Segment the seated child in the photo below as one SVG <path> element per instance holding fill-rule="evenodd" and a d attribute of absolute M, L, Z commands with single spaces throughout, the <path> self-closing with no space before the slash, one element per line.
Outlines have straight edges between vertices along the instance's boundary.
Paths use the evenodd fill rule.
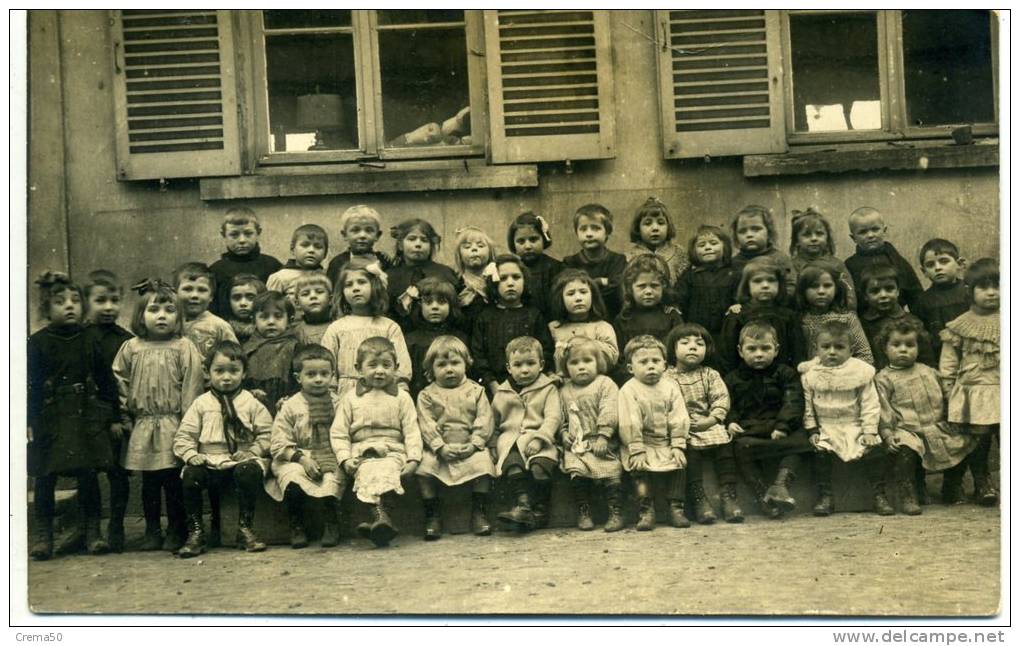
<path fill-rule="evenodd" d="M 881 213 L 876 208 L 864 206 L 857 209 L 849 215 L 850 236 L 856 244 L 856 252 L 846 260 L 845 264 L 853 279 L 858 291 L 858 302 L 861 309 L 867 305 L 861 297 L 865 269 L 883 265 L 893 269 L 900 287 L 899 302 L 913 311 L 922 288 L 917 276 L 907 260 L 903 258 L 892 244 L 886 241 L 887 229 Z"/>
<path fill-rule="evenodd" d="M 433 342 L 440 336 L 451 335 L 459 339 L 466 344 L 468 340 L 458 324 L 460 320 L 461 312 L 455 288 L 452 284 L 433 277 L 427 277 L 417 284 L 418 297 L 413 305 L 411 330 L 406 334 L 405 339 L 412 366 L 412 376 L 410 384 L 410 394 L 415 398 L 429 383 L 424 360 Z M 470 367 L 471 361 L 466 362 Z"/>
<path fill-rule="evenodd" d="M 611 324 L 606 321 L 606 312 L 597 284 L 584 271 L 567 268 L 555 278 L 549 297 L 551 301 L 550 312 L 554 318 L 549 324 L 549 330 L 558 354 L 566 342 L 575 336 L 584 336 L 594 341 L 604 356 L 607 366 L 615 367 L 619 357 L 619 350 L 615 332 Z"/>
<path fill-rule="evenodd" d="M 396 536 L 397 531 L 390 517 L 397 496 L 404 493 L 401 479 L 413 475 L 422 457 L 422 442 L 414 403 L 406 391 L 397 388 L 398 354 L 392 342 L 384 337 L 372 337 L 362 342 L 357 350 L 356 365 L 361 375 L 356 387 L 343 395 L 330 431 L 330 442 L 337 461 L 353 481 L 352 489 L 359 501 L 372 506 L 372 519 L 357 526 L 359 536 L 370 540 L 378 547 L 386 546 Z"/>
<path fill-rule="evenodd" d="M 309 344 L 297 348 L 292 364 L 301 391 L 283 403 L 274 421 L 270 448 L 273 459 L 271 466 L 273 477 L 265 482 L 266 492 L 276 501 L 285 503 L 289 519 L 291 548 L 305 548 L 309 544 L 304 524 L 305 505 L 309 498 L 320 499 L 323 524 L 321 547 L 335 547 L 340 541 L 339 507 L 346 484 L 346 476 L 339 466 L 331 448 L 329 434 L 339 402 L 338 396 L 330 392 L 335 372 L 333 355 L 321 345 Z"/>
<path fill-rule="evenodd" d="M 296 229 L 292 235 L 290 249 L 292 256 L 283 268 L 269 277 L 266 284 L 268 290 L 283 293 L 291 302 L 295 304 L 294 283 L 297 278 L 314 273 L 323 272 L 322 263 L 328 252 L 328 235 L 322 227 L 314 224 L 303 224 Z"/>
<path fill-rule="evenodd" d="M 178 553 L 181 558 L 197 557 L 207 549 L 202 516 L 202 489 L 219 488 L 232 480 L 236 488 L 239 512 L 236 546 L 251 552 L 263 552 L 267 545 L 256 536 L 253 525 L 256 499 L 268 466 L 269 446 L 273 421 L 270 413 L 250 392 L 242 388 L 247 364 L 245 354 L 236 342 L 224 341 L 216 344 L 205 362 L 210 390 L 193 401 L 181 421 L 173 441 L 173 452 L 185 465 L 181 475 L 187 519 L 187 539 Z"/>
<path fill-rule="evenodd" d="M 756 258 L 769 258 L 783 271 L 783 284 L 787 290 L 783 297 L 792 296 L 792 290 L 796 282 L 795 270 L 791 258 L 778 248 L 776 229 L 771 211 L 763 206 L 750 205 L 743 208 L 734 218 L 731 223 L 733 242 L 737 247 L 737 253 L 733 256 L 731 264 L 738 271 L 742 271 L 746 264 Z"/>
<path fill-rule="evenodd" d="M 530 289 L 533 294 L 543 295 L 547 294 L 554 278 L 563 268 L 563 263 L 544 252 L 552 245 L 548 222 L 541 216 L 529 211 L 517 216 L 510 225 L 507 234 L 507 241 L 509 252 L 520 257 L 531 277 Z M 549 320 L 548 300 L 544 298 L 537 298 L 535 304 L 547 320 Z"/>
<path fill-rule="evenodd" d="M 194 343 L 204 360 L 208 358 L 213 346 L 218 342 L 226 340 L 237 342 L 236 336 L 228 323 L 208 310 L 216 289 L 215 279 L 209 268 L 201 263 L 189 262 L 178 267 L 173 276 L 173 286 L 176 291 L 183 318 L 183 335 Z"/>
<path fill-rule="evenodd" d="M 424 446 L 421 464 L 416 473 L 420 486 L 425 516 L 425 540 L 438 540 L 442 535 L 442 526 L 438 493 L 439 484 L 449 487 L 470 483 L 472 490 L 471 528 L 475 535 L 484 536 L 491 533 L 487 515 L 488 497 L 492 479 L 496 474 L 489 450 L 489 443 L 493 433 L 492 411 L 483 386 L 464 378 L 471 361 L 467 347 L 462 340 L 454 336 L 437 336 L 428 349 L 423 360 L 423 367 L 431 382 L 417 397 L 418 418 Z"/>
<path fill-rule="evenodd" d="M 663 377 L 666 370 L 666 350 L 662 342 L 647 334 L 630 340 L 624 350 L 625 360 L 633 377 L 619 391 L 619 428 L 622 467 L 630 473 L 635 485 L 639 516 L 636 528 L 640 531 L 654 530 L 656 522 L 653 485 L 666 485 L 668 492 L 670 525 L 680 528 L 691 526 L 684 513 L 686 450 L 690 422 L 682 393 L 675 380 Z"/>
<path fill-rule="evenodd" d="M 882 346 L 878 341 L 879 334 L 883 326 L 894 319 L 905 318 L 920 322 L 915 315 L 907 313 L 899 303 L 900 292 L 899 279 L 895 270 L 888 265 L 880 264 L 865 268 L 861 273 L 861 280 L 859 284 L 863 308 L 860 318 L 861 323 L 870 344 L 876 370 L 888 366 L 888 360 Z M 918 360 L 927 365 L 937 365 L 930 343 L 924 341 L 919 348 Z"/>
<path fill-rule="evenodd" d="M 414 300 L 417 296 L 415 285 L 425 277 L 435 277 L 455 285 L 459 282 L 456 273 L 449 266 L 435 262 L 433 258 L 438 254 L 441 237 L 430 223 L 422 219 L 414 218 L 402 222 L 391 229 L 391 236 L 396 240 L 394 265 L 387 271 L 389 283 L 389 313 L 405 332 L 409 330 L 411 309 Z"/>
<path fill-rule="evenodd" d="M 252 335 L 255 331 L 254 315 L 253 308 L 256 297 L 266 291 L 266 286 L 262 281 L 252 274 L 237 274 L 230 279 L 229 300 L 229 312 L 226 319 L 235 333 L 239 343 L 244 344 Z"/>
<path fill-rule="evenodd" d="M 667 288 L 672 288 L 679 276 L 689 265 L 687 251 L 679 244 L 675 242 L 676 230 L 665 205 L 655 197 L 649 197 L 634 215 L 630 230 L 630 245 L 624 253 L 629 263 L 642 254 L 654 254 L 665 262 L 668 268 Z"/>
<path fill-rule="evenodd" d="M 496 433 L 497 475 L 505 479 L 515 506 L 499 515 L 499 520 L 520 533 L 545 527 L 548 521 L 548 508 L 551 486 L 558 460 L 556 434 L 561 424 L 561 405 L 556 381 L 542 373 L 545 365 L 542 345 L 534 337 L 518 337 L 508 342 L 505 352 L 508 377 L 497 386 L 492 403 L 494 425 Z"/>
<path fill-rule="evenodd" d="M 276 291 L 267 291 L 257 297 L 254 306 L 254 313 L 256 330 L 243 348 L 247 357 L 247 372 L 244 384 L 275 416 L 278 403 L 281 399 L 294 393 L 297 389 L 292 370 L 292 357 L 300 341 L 291 324 L 294 312 L 293 305 L 284 295 Z"/>
<path fill-rule="evenodd" d="M 320 344 L 322 338 L 333 319 L 330 310 L 330 303 L 332 291 L 332 282 L 321 272 L 314 272 L 298 277 L 293 284 L 296 309 L 300 317 L 300 321 L 296 326 L 295 330 L 302 343 Z"/>
<path fill-rule="evenodd" d="M 926 242 L 922 247 L 920 253 L 921 266 L 925 275 L 931 282 L 931 286 L 920 295 L 910 313 L 915 315 L 922 321 L 932 341 L 932 348 L 936 358 L 940 357 L 942 345 L 940 334 L 949 322 L 966 312 L 970 307 L 970 293 L 963 280 L 966 261 L 961 257 L 956 245 L 947 240 L 936 238 Z"/>
<path fill-rule="evenodd" d="M 336 285 L 342 268 L 353 259 L 358 259 L 368 264 L 376 261 L 384 272 L 392 266 L 392 260 L 384 253 L 374 249 L 374 245 L 378 242 L 382 235 L 381 215 L 374 209 L 366 205 L 356 205 L 346 209 L 340 218 L 340 229 L 341 235 L 348 245 L 348 249 L 336 256 L 330 261 L 326 272 L 331 284 Z"/>
<path fill-rule="evenodd" d="M 618 347 L 626 347 L 627 342 L 631 339 L 645 334 L 664 339 L 672 329 L 683 322 L 680 312 L 674 307 L 663 304 L 663 297 L 669 283 L 669 269 L 663 259 L 651 254 L 645 254 L 636 257 L 628 263 L 622 279 L 622 310 L 613 323 Z M 623 384 L 630 377 L 625 365 L 619 364 L 614 369 L 611 365 L 610 370 L 617 383 Z"/>
<path fill-rule="evenodd" d="M 607 249 L 607 242 L 613 230 L 613 216 L 607 208 L 599 204 L 588 204 L 578 208 L 573 217 L 573 227 L 581 247 L 581 252 L 564 258 L 563 263 L 566 268 L 582 269 L 598 284 L 610 320 L 621 311 L 620 280 L 626 267 L 627 261 L 626 256 Z"/>
<path fill-rule="evenodd" d="M 262 230 L 256 214 L 252 209 L 244 207 L 236 207 L 227 210 L 221 225 L 221 234 L 227 249 L 209 268 L 217 289 L 210 310 L 217 316 L 228 317 L 230 313 L 229 294 L 232 277 L 241 274 L 253 275 L 264 283 L 274 273 L 281 269 L 282 265 L 278 259 L 262 253 L 259 246 L 259 240 Z"/>

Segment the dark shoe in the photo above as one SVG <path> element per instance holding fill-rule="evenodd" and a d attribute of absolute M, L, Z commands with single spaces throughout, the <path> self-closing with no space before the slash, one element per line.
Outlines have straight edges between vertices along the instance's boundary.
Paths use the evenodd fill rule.
<path fill-rule="evenodd" d="M 996 505 L 998 501 L 998 492 L 987 477 L 983 478 L 975 479 L 975 499 L 978 504 L 982 506 L 992 507 Z"/>
<path fill-rule="evenodd" d="M 248 552 L 264 552 L 267 548 L 266 544 L 258 538 L 253 528 L 253 514 L 250 510 L 240 514 L 238 529 L 235 539 L 235 544 L 238 549 L 243 549 Z"/>
<path fill-rule="evenodd" d="M 834 505 L 830 489 L 826 486 L 819 486 L 815 505 L 812 509 L 813 516 L 824 517 L 830 516 L 834 511 Z"/>
<path fill-rule="evenodd" d="M 118 519 L 112 518 L 108 522 L 107 535 L 107 539 L 110 547 L 110 551 L 116 553 L 123 553 L 125 543 L 124 522 L 123 518 Z"/>
<path fill-rule="evenodd" d="M 717 518 L 710 504 L 701 482 L 691 484 L 688 489 L 689 498 L 694 505 L 694 516 L 698 523 L 707 525 L 714 523 Z"/>
<path fill-rule="evenodd" d="M 582 502 L 577 505 L 577 529 L 584 531 L 590 531 L 594 529 L 594 523 L 591 514 L 590 504 L 587 502 Z"/>
<path fill-rule="evenodd" d="M 534 521 L 533 529 L 542 529 L 547 527 L 549 519 L 549 505 L 551 494 L 551 482 L 545 482 L 539 483 L 535 482 L 535 489 L 533 508 L 532 506 Z"/>
<path fill-rule="evenodd" d="M 529 496 L 526 492 L 518 495 L 515 505 L 510 510 L 503 512 L 498 515 L 498 519 L 507 525 L 512 529 L 520 533 L 525 533 L 535 528 L 535 515 L 532 509 Z"/>
<path fill-rule="evenodd" d="M 180 531 L 168 529 L 164 537 L 163 543 L 161 547 L 163 551 L 167 551 L 175 554 L 184 544 L 185 538 L 184 534 Z"/>
<path fill-rule="evenodd" d="M 336 503 L 331 500 L 327 500 L 325 504 L 324 515 L 323 531 L 320 542 L 322 547 L 326 548 L 338 546 L 341 536 L 339 516 L 336 507 Z"/>
<path fill-rule="evenodd" d="M 386 547 L 398 533 L 390 518 L 386 504 L 382 500 L 374 506 L 374 515 L 372 524 L 370 528 L 370 540 L 378 547 Z"/>
<path fill-rule="evenodd" d="M 789 491 L 788 487 L 789 483 L 793 480 L 794 474 L 789 468 L 782 467 L 778 470 L 775 482 L 766 491 L 764 499 L 785 513 L 791 511 L 795 508 L 795 500 Z"/>
<path fill-rule="evenodd" d="M 371 535 L 372 521 L 367 521 L 360 523 L 356 526 L 356 532 L 359 538 L 362 538 L 366 540 L 371 540 Z M 308 544 L 306 541 L 305 545 L 300 545 L 303 547 Z M 293 541 L 292 544 L 293 547 Z"/>
<path fill-rule="evenodd" d="M 491 526 L 488 519 L 487 501 L 488 497 L 485 493 L 472 493 L 472 502 L 471 527 L 473 533 L 478 536 L 487 536 L 491 534 Z"/>
<path fill-rule="evenodd" d="M 722 513 L 725 521 L 729 523 L 741 523 L 745 520 L 737 500 L 736 484 L 727 484 L 722 487 L 721 497 Z"/>
<path fill-rule="evenodd" d="M 653 501 L 650 497 L 638 498 L 638 520 L 636 526 L 637 531 L 649 531 L 653 530 L 656 524 L 656 516 Z"/>
<path fill-rule="evenodd" d="M 85 542 L 88 553 L 94 555 L 105 554 L 110 551 L 110 545 L 103 537 L 101 533 L 101 524 L 99 518 L 90 518 L 85 521 Z"/>
<path fill-rule="evenodd" d="M 301 549 L 308 546 L 308 540 L 303 521 L 304 494 L 297 490 L 295 485 L 290 485 L 285 493 L 285 504 L 288 515 L 288 520 L 290 531 L 290 544 L 293 549 Z"/>
<path fill-rule="evenodd" d="M 685 506 L 683 500 L 671 500 L 669 507 L 669 515 L 670 523 L 673 527 L 680 528 L 689 528 L 691 525 L 685 514 Z"/>
<path fill-rule="evenodd" d="M 917 500 L 915 489 L 915 481 L 912 475 L 902 479 L 899 484 L 900 500 L 903 514 L 914 516 L 922 514 L 922 509 Z"/>
<path fill-rule="evenodd" d="M 158 525 L 154 526 L 147 525 L 144 537 L 140 547 L 140 551 L 157 551 L 162 549 L 163 541 L 162 531 Z"/>
<path fill-rule="evenodd" d="M 42 519 L 36 518 L 32 536 L 32 543 L 29 554 L 32 559 L 39 561 L 51 559 L 53 552 L 53 524 L 52 519 Z"/>
<path fill-rule="evenodd" d="M 55 542 L 54 552 L 58 555 L 66 555 L 82 553 L 86 551 L 86 544 L 84 526 L 83 520 L 73 530 L 70 534 L 58 538 Z"/>
<path fill-rule="evenodd" d="M 218 514 L 214 514 L 211 519 L 210 530 L 205 541 L 210 548 L 217 548 L 222 546 L 222 531 L 220 517 Z"/>
<path fill-rule="evenodd" d="M 884 491 L 876 491 L 873 498 L 874 509 L 875 513 L 881 516 L 890 516 L 895 514 L 895 510 L 889 502 L 885 495 Z"/>
<path fill-rule="evenodd" d="M 189 515 L 187 520 L 188 532 L 186 540 L 184 544 L 177 553 L 180 558 L 189 558 L 198 556 L 206 551 L 206 539 L 202 519 L 198 514 Z"/>
<path fill-rule="evenodd" d="M 424 540 L 429 541 L 440 540 L 442 533 L 442 527 L 439 508 L 439 501 L 437 497 L 432 499 L 423 499 L 424 513 L 425 517 L 424 530 Z"/>
<path fill-rule="evenodd" d="M 623 490 L 621 485 L 618 484 L 606 485 L 606 494 L 608 513 L 607 521 L 604 527 L 604 532 L 616 532 L 625 528 L 625 524 L 622 512 L 622 506 Z"/>
<path fill-rule="evenodd" d="M 965 504 L 965 497 L 962 482 L 965 466 L 963 465 L 959 465 L 943 472 L 943 480 L 941 494 L 943 504 L 950 505 Z"/>
<path fill-rule="evenodd" d="M 929 505 L 931 501 L 928 491 L 927 482 L 927 474 L 922 464 L 918 461 L 915 474 L 916 486 L 916 495 L 917 503 L 922 506 Z"/>

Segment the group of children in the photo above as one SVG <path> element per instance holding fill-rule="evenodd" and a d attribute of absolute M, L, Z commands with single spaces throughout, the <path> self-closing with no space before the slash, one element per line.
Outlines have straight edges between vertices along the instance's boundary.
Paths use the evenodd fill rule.
<path fill-rule="evenodd" d="M 988 466 L 992 436 L 999 432 L 999 271 L 994 259 L 966 263 L 953 243 L 937 238 L 922 246 L 919 262 L 932 287 L 923 292 L 913 269 L 887 240 L 882 214 L 867 206 L 851 213 L 848 226 L 858 251 L 843 263 L 835 258 L 832 226 L 814 209 L 794 213 L 789 256 L 778 249 L 772 214 L 750 205 L 734 216 L 730 230 L 703 224 L 682 247 L 665 204 L 651 197 L 634 214 L 626 255 L 607 249 L 614 218 L 603 205 L 585 204 L 572 217 L 581 250 L 561 261 L 549 257 L 550 229 L 544 218 L 528 211 L 511 221 L 503 254 L 483 230 L 469 225 L 456 231 L 455 268 L 434 261 L 441 239 L 429 222 L 415 218 L 393 227 L 394 257 L 375 248 L 383 234 L 379 214 L 363 204 L 343 212 L 339 229 L 349 248 L 323 267 L 329 247 L 327 231 L 310 223 L 296 228 L 286 265 L 259 251 L 260 222 L 249 208 L 230 209 L 221 227 L 227 250 L 212 266 L 189 262 L 174 271 L 172 285 L 155 278 L 139 282 L 130 333 L 116 325 L 125 292 L 114 274 L 99 269 L 81 285 L 52 272 L 38 279 L 46 327 L 29 338 L 29 474 L 34 476 L 36 514 L 31 556 L 41 560 L 53 555 L 54 486 L 58 475 L 77 477 L 83 517 L 78 547 L 94 553 L 123 549 L 129 471 L 141 471 L 145 537 L 141 548 L 194 556 L 220 543 L 219 494 L 231 482 L 239 505 L 237 544 L 251 552 L 265 549 L 252 524 L 259 488 L 288 508 L 292 547 L 306 547 L 305 507 L 313 501 L 323 523 L 322 546 L 340 542 L 339 501 L 348 487 L 372 512 L 357 533 L 384 546 L 397 534 L 390 513 L 414 474 L 423 500 L 427 541 L 441 537 L 440 490 L 470 484 L 473 533 L 490 534 L 488 499 L 494 477 L 503 480 L 513 504 L 497 516 L 506 527 L 523 533 L 547 525 L 551 484 L 558 471 L 570 477 L 580 530 L 592 530 L 592 490 L 601 487 L 608 506 L 607 532 L 624 529 L 625 479 L 633 485 L 640 531 L 655 528 L 655 488 L 665 489 L 670 524 L 712 523 L 717 517 L 702 484 L 705 467 L 715 467 L 724 520 L 742 522 L 736 487 L 739 474 L 767 516 L 777 519 L 796 506 L 788 486 L 808 461 L 816 484 L 815 515 L 833 513 L 832 462 L 861 463 L 873 487 L 875 512 L 892 515 L 886 484 L 894 477 L 904 513 L 921 514 L 925 471 L 944 471 L 943 501 L 963 502 L 962 477 L 969 466 L 980 504 L 997 504 Z M 105 538 L 101 532 L 98 475 L 110 478 L 110 520 Z M 210 532 L 202 520 L 203 490 L 211 501 Z M 160 527 L 164 500 L 168 527 Z"/>

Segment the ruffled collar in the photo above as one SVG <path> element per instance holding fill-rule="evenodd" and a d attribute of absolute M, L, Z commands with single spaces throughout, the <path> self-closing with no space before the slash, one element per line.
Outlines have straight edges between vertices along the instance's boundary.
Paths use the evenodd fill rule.
<path fill-rule="evenodd" d="M 822 390 L 852 390 L 866 385 L 872 381 L 875 375 L 875 370 L 873 366 L 857 358 L 850 357 L 847 361 L 838 366 L 831 367 L 822 365 L 817 358 L 798 364 L 798 371 L 806 377 L 810 376 Z"/>
<path fill-rule="evenodd" d="M 946 329 L 960 337 L 985 342 L 998 343 L 1000 339 L 1000 318 L 998 314 L 988 315 L 981 315 L 968 311 L 946 325 Z"/>

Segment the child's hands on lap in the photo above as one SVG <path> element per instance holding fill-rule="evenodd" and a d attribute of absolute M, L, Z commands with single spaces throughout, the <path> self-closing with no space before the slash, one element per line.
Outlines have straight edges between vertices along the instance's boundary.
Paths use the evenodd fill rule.
<path fill-rule="evenodd" d="M 244 450 L 239 450 L 231 455 L 231 459 L 236 462 L 243 462 L 249 460 L 256 459 L 256 456 L 252 452 Z"/>
<path fill-rule="evenodd" d="M 717 420 L 713 417 L 707 416 L 703 416 L 696 414 L 691 415 L 691 423 L 690 430 L 694 432 L 701 432 L 709 429 L 717 424 Z"/>
<path fill-rule="evenodd" d="M 401 471 L 400 477 L 403 478 L 410 476 L 414 474 L 420 462 L 414 461 L 407 461 Z"/>
<path fill-rule="evenodd" d="M 876 446 L 881 444 L 881 439 L 878 435 L 868 434 L 864 434 L 859 437 L 859 441 L 862 446 L 867 447 Z"/>
<path fill-rule="evenodd" d="M 819 446 L 820 440 L 820 435 L 817 433 L 811 433 L 809 436 L 809 443 L 817 450 L 821 450 Z"/>
<path fill-rule="evenodd" d="M 599 435 L 595 440 L 592 447 L 592 451 L 595 456 L 599 458 L 606 458 L 609 452 L 609 440 L 604 436 Z"/>
<path fill-rule="evenodd" d="M 188 464 L 192 466 L 200 466 L 208 464 L 208 460 L 206 456 L 202 454 L 196 454 L 188 459 Z"/>
<path fill-rule="evenodd" d="M 461 460 L 471 456 L 476 452 L 477 448 L 474 444 L 470 443 L 464 443 L 459 445 L 455 445 L 455 449 L 459 452 L 458 456 Z"/>
<path fill-rule="evenodd" d="M 456 460 L 460 458 L 460 454 L 459 450 L 455 449 L 455 445 L 445 444 L 439 449 L 438 453 L 439 457 L 444 461 L 448 462 Z"/>
<path fill-rule="evenodd" d="M 346 473 L 350 476 L 354 476 L 356 473 L 359 465 L 358 460 L 353 458 L 344 461 L 341 466 Z"/>
<path fill-rule="evenodd" d="M 259 389 L 252 389 L 250 391 L 253 396 L 261 402 L 265 402 L 267 395 L 266 391 Z"/>
<path fill-rule="evenodd" d="M 322 477 L 322 471 L 316 462 L 310 457 L 303 454 L 299 460 L 299 464 L 303 467 L 307 476 L 314 481 L 319 481 Z"/>
<path fill-rule="evenodd" d="M 646 456 L 644 453 L 633 455 L 630 456 L 630 460 L 631 470 L 636 471 L 647 471 L 648 467 Z"/>
<path fill-rule="evenodd" d="M 110 427 L 110 433 L 113 439 L 122 439 L 125 435 L 124 429 L 121 423 L 113 423 Z"/>
<path fill-rule="evenodd" d="M 536 437 L 528 442 L 525 448 L 525 456 L 530 457 L 534 456 L 542 450 L 543 444 L 541 440 Z"/>
<path fill-rule="evenodd" d="M 731 422 L 726 428 L 730 436 L 730 439 L 742 434 L 746 431 L 737 423 Z"/>
<path fill-rule="evenodd" d="M 891 453 L 898 453 L 903 443 L 895 434 L 890 434 L 888 437 L 884 438 L 887 450 Z"/>
<path fill-rule="evenodd" d="M 773 440 L 779 440 L 787 438 L 789 433 L 776 429 L 771 432 L 770 439 Z"/>
<path fill-rule="evenodd" d="M 682 449 L 676 448 L 672 448 L 670 450 L 672 459 L 679 464 L 682 468 L 687 466 L 687 462 L 686 457 Z"/>

